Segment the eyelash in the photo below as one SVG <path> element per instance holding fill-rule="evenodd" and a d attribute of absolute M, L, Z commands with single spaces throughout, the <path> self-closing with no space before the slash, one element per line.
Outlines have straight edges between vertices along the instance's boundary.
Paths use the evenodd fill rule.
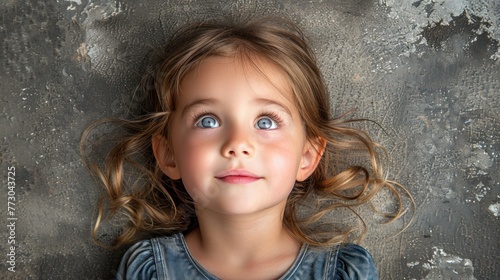
<path fill-rule="evenodd" d="M 191 122 L 195 125 L 200 121 L 202 117 L 210 116 L 214 118 L 218 121 L 220 120 L 214 115 L 214 114 L 209 111 L 205 110 L 202 111 L 193 113 L 193 115 L 191 118 Z"/>
<path fill-rule="evenodd" d="M 259 119 L 263 117 L 268 117 L 275 121 L 277 123 L 278 127 L 282 125 L 283 121 L 282 119 L 277 113 L 268 111 L 265 111 L 261 113 L 257 119 Z"/>
<path fill-rule="evenodd" d="M 217 119 L 214 114 L 206 110 L 204 110 L 193 114 L 192 118 L 192 122 L 195 124 L 203 117 L 208 115 L 212 116 Z"/>
<path fill-rule="evenodd" d="M 267 111 L 262 111 L 257 118 L 257 120 L 263 117 L 268 117 L 275 121 L 279 127 L 280 126 L 281 126 L 283 122 L 282 118 L 276 113 L 275 112 Z M 203 117 L 209 115 L 217 119 L 218 119 L 214 114 L 209 111 L 205 110 L 202 111 L 194 114 L 193 114 L 192 118 L 192 122 L 195 124 Z"/>

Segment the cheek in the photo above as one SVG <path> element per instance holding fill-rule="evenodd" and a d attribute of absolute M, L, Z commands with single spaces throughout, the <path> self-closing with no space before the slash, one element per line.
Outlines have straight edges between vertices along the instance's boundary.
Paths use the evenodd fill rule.
<path fill-rule="evenodd" d="M 177 163 L 183 179 L 194 176 L 193 174 L 204 172 L 207 168 L 207 167 L 212 165 L 215 158 L 215 150 L 214 143 L 206 138 L 199 135 L 192 135 L 187 133 L 179 138 L 177 143 L 174 144 L 174 152 L 176 163 Z"/>
<path fill-rule="evenodd" d="M 271 169 L 278 175 L 282 174 L 282 176 L 277 176 L 281 178 L 285 176 L 289 177 L 295 181 L 295 176 L 299 166 L 301 157 L 300 157 L 302 149 L 297 142 L 288 140 L 291 138 L 286 139 L 282 139 L 281 141 L 277 141 L 272 144 L 267 144 L 265 149 L 264 156 L 264 163 Z"/>

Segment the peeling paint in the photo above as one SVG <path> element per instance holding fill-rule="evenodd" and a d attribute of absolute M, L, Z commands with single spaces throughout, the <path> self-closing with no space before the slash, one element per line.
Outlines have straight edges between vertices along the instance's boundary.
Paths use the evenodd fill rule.
<path fill-rule="evenodd" d="M 470 259 L 464 258 L 447 253 L 442 249 L 433 246 L 433 254 L 432 259 L 422 265 L 423 269 L 429 270 L 429 274 L 423 279 L 435 280 L 436 279 L 445 279 L 468 280 L 476 280 L 473 274 L 474 272 L 474 268 L 472 263 Z"/>
<path fill-rule="evenodd" d="M 465 19 L 464 23 L 471 24 L 479 23 L 475 31 L 478 35 L 469 41 L 464 47 L 476 44 L 481 47 L 488 45 L 483 42 L 479 42 L 478 38 L 496 41 L 496 48 L 491 49 L 491 53 L 487 52 L 490 58 L 495 59 L 500 55 L 500 48 L 498 48 L 498 41 L 500 38 L 500 31 L 497 27 L 497 19 L 494 13 L 495 6 L 485 1 L 464 0 L 448 1 L 423 0 L 407 1 L 379 0 L 380 4 L 387 6 L 391 9 L 389 16 L 394 19 L 404 22 L 413 28 L 405 30 L 404 34 L 400 34 L 401 38 L 404 39 L 407 49 L 401 54 L 406 56 L 413 54 L 421 55 L 418 45 L 423 44 L 434 44 L 434 38 L 426 36 L 425 29 L 431 30 L 454 28 L 453 27 L 457 18 L 461 19 L 461 15 Z M 424 33 L 421 33 L 421 28 L 424 28 Z"/>
<path fill-rule="evenodd" d="M 70 4 L 72 5 L 68 6 L 67 10 L 72 10 L 72 11 L 76 10 L 76 6 L 80 5 L 82 4 L 81 0 L 64 0 L 64 1 L 72 3 Z"/>
<path fill-rule="evenodd" d="M 489 205 L 488 210 L 496 217 L 500 216 L 500 202 L 497 203 Z"/>
<path fill-rule="evenodd" d="M 82 4 L 81 0 L 65 0 L 63 1 L 75 3 L 77 5 L 81 5 Z"/>
<path fill-rule="evenodd" d="M 460 45 L 460 50 L 471 56 L 476 56 L 479 58 L 493 58 L 499 48 L 499 44 L 498 40 L 493 38 L 492 34 L 490 34 L 486 28 L 492 25 L 479 16 L 471 15 L 464 10 L 459 16 L 452 16 L 452 21 L 445 23 L 442 20 L 434 24 L 430 24 L 423 28 L 422 35 L 426 40 L 427 43 L 433 48 L 442 49 L 446 49 L 444 42 L 450 40 L 454 43 L 449 44 L 448 48 L 456 48 Z M 459 39 L 453 37 L 459 35 Z"/>
<path fill-rule="evenodd" d="M 470 163 L 476 167 L 482 170 L 486 170 L 493 166 L 494 162 L 493 158 L 483 149 L 481 148 L 477 148 L 473 150 L 473 154 L 471 155 L 471 159 Z"/>
<path fill-rule="evenodd" d="M 420 262 L 418 261 L 414 261 L 416 262 L 410 262 L 406 264 L 407 266 L 407 267 L 411 268 L 420 264 Z"/>
<path fill-rule="evenodd" d="M 123 12 L 123 6 L 117 1 L 108 1 L 101 4 L 97 4 L 90 2 L 85 8 L 83 12 L 87 14 L 87 18 L 85 21 L 89 23 L 98 20 L 106 20 L 110 18 L 118 15 Z"/>

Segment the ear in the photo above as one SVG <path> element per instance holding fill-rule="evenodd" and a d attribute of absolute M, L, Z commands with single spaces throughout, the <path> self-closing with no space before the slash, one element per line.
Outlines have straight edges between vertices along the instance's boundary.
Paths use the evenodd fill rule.
<path fill-rule="evenodd" d="M 160 135 L 156 135 L 152 137 L 152 144 L 153 152 L 160 170 L 171 179 L 176 180 L 181 178 L 180 172 L 174 160 L 174 157 L 169 148 L 169 144 L 166 138 Z"/>
<path fill-rule="evenodd" d="M 297 173 L 296 180 L 299 181 L 303 181 L 307 179 L 314 171 L 319 163 L 326 146 L 326 142 L 323 138 L 319 137 L 315 139 L 308 140 L 306 144 L 304 145 L 304 149 L 302 155 L 301 162 Z"/>

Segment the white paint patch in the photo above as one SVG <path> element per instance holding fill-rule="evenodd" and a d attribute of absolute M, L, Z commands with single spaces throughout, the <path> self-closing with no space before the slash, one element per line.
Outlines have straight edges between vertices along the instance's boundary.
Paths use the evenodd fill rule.
<path fill-rule="evenodd" d="M 105 20 L 109 18 L 117 15 L 123 12 L 123 5 L 119 5 L 117 6 L 115 1 L 110 0 L 106 3 L 99 4 L 89 3 L 84 9 L 83 13 L 87 14 L 87 17 L 83 23 L 85 26 L 89 23 L 91 23 L 97 20 Z"/>
<path fill-rule="evenodd" d="M 471 162 L 469 162 L 478 168 L 484 170 L 488 169 L 493 166 L 494 162 L 494 159 L 490 157 L 490 155 L 483 149 L 485 148 L 477 148 L 477 146 L 475 146 L 473 150 L 473 153 L 470 158 Z"/>
<path fill-rule="evenodd" d="M 425 38 L 421 36 L 421 28 L 431 23 L 435 24 L 439 22 L 444 25 L 453 20 L 452 16 L 457 16 L 461 14 L 465 11 L 470 15 L 474 15 L 483 18 L 485 22 L 492 23 L 488 26 L 484 25 L 479 32 L 486 31 L 491 34 L 494 39 L 500 38 L 500 28 L 497 28 L 498 24 L 497 15 L 494 11 L 496 7 L 495 0 L 491 0 L 487 1 L 483 0 L 419 0 L 411 1 L 389 0 L 379 0 L 380 4 L 391 8 L 390 13 L 387 15 L 395 21 L 400 21 L 401 30 L 397 38 L 397 44 L 405 43 L 406 49 L 401 55 L 408 56 L 411 54 L 422 55 L 422 53 L 417 53 L 416 44 L 426 44 Z M 497 53 L 492 55 L 491 58 L 496 60 L 500 59 L 500 48 L 498 48 Z"/>
<path fill-rule="evenodd" d="M 433 246 L 433 258 L 426 263 L 423 263 L 422 267 L 429 270 L 429 274 L 423 279 L 445 279 L 468 280 L 476 280 L 473 274 L 474 270 L 473 264 L 470 259 L 464 258 L 446 253 L 444 250 Z"/>
<path fill-rule="evenodd" d="M 410 262 L 405 265 L 408 265 L 406 266 L 411 268 L 418 265 L 421 263 L 418 261 L 414 261 L 416 262 Z"/>
<path fill-rule="evenodd" d="M 86 31 L 85 42 L 87 51 L 86 54 L 88 57 L 87 64 L 83 65 L 84 70 L 87 71 L 91 70 L 101 75 L 108 76 L 111 80 L 111 75 L 115 75 L 114 71 L 108 71 L 112 64 L 116 63 L 116 54 L 112 52 L 121 44 L 127 42 L 121 42 L 114 36 L 110 36 L 108 30 L 101 28 L 96 28 L 94 23 L 96 22 L 103 21 L 123 13 L 124 9 L 123 5 L 117 5 L 115 1 L 108 0 L 100 4 L 90 3 L 83 9 L 82 13 L 87 15 L 86 19 L 82 23 L 82 24 Z"/>
<path fill-rule="evenodd" d="M 476 199 L 478 202 L 482 200 L 480 199 L 483 199 L 491 189 L 491 188 L 486 186 L 481 182 L 480 181 L 478 185 L 476 185 L 475 189 L 477 192 L 475 195 Z"/>
<path fill-rule="evenodd" d="M 82 4 L 81 0 L 64 0 L 67 2 L 73 2 L 77 4 L 75 5 L 81 5 Z"/>
<path fill-rule="evenodd" d="M 488 207 L 488 209 L 495 217 L 498 217 L 500 214 L 499 215 L 500 209 L 500 203 L 496 203 L 491 205 Z"/>

